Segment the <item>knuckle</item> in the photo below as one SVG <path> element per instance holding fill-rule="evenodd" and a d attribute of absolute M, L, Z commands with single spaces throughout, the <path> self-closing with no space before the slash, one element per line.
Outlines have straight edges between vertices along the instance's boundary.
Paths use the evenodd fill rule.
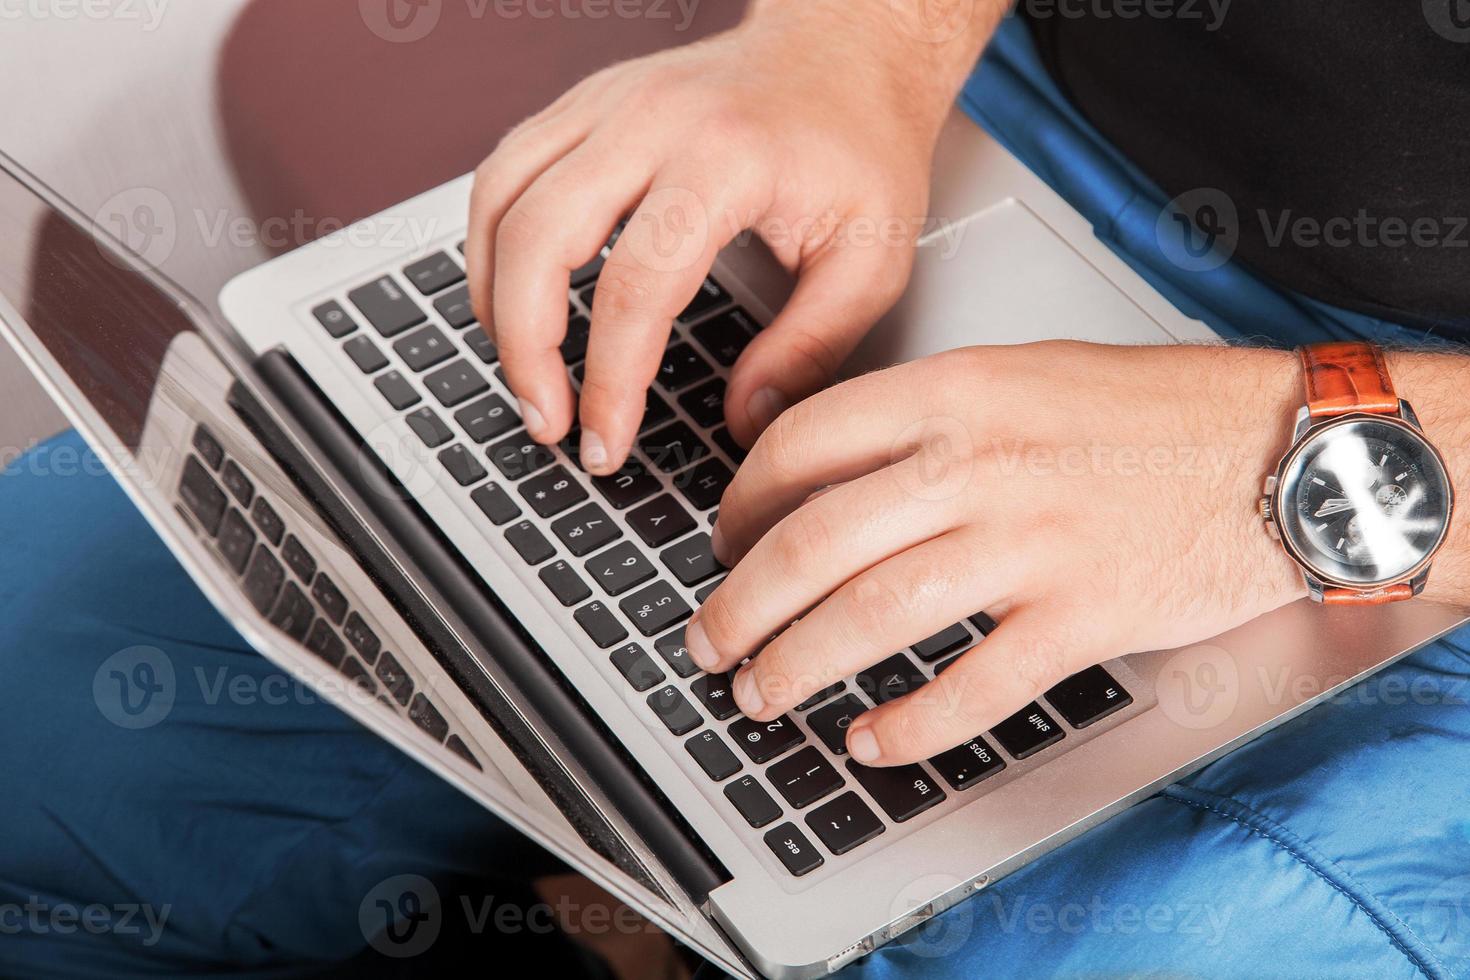
<path fill-rule="evenodd" d="M 761 434 L 752 450 L 751 456 L 779 480 L 786 480 L 800 473 L 805 462 L 810 456 L 811 413 L 807 407 L 809 400 L 786 410 Z"/>
<path fill-rule="evenodd" d="M 911 608 L 904 595 L 888 577 L 873 572 L 861 577 L 846 594 L 842 612 L 853 637 L 871 637 L 875 631 L 890 629 L 895 622 L 901 622 Z"/>
<path fill-rule="evenodd" d="M 1018 645 L 1013 663 L 1015 671 L 1029 698 L 1033 698 L 1065 678 L 1068 674 L 1067 665 L 1074 649 L 1072 631 L 1056 627 L 1035 631 Z"/>
<path fill-rule="evenodd" d="M 546 239 L 546 223 L 537 213 L 533 202 L 529 202 L 524 195 L 510 207 L 502 217 L 496 229 L 496 249 L 499 254 L 514 255 L 527 252 Z"/>
<path fill-rule="evenodd" d="M 818 508 L 804 507 L 795 511 L 782 521 L 777 530 L 773 542 L 774 556 L 783 568 L 794 569 L 808 567 L 814 556 L 829 554 L 832 541 L 832 533 L 827 521 Z"/>
<path fill-rule="evenodd" d="M 661 312 L 658 290 L 647 272 L 636 264 L 625 259 L 610 257 L 599 277 L 595 302 L 594 317 L 601 323 L 630 323 L 641 322 L 658 316 Z"/>
<path fill-rule="evenodd" d="M 792 333 L 787 340 L 788 353 L 798 361 L 805 364 L 813 374 L 823 378 L 829 377 L 835 374 L 842 360 L 842 353 L 820 334 L 804 330 L 799 330 Z"/>

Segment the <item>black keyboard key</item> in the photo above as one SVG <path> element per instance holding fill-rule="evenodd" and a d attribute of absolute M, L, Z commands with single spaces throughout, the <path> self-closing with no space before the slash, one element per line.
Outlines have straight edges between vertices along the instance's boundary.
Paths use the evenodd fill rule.
<path fill-rule="evenodd" d="M 539 516 L 551 517 L 586 499 L 588 495 L 586 489 L 562 466 L 557 466 L 519 486 L 519 493 Z"/>
<path fill-rule="evenodd" d="M 426 297 L 463 281 L 464 273 L 456 262 L 443 252 L 437 252 L 404 268 L 404 276 Z"/>
<path fill-rule="evenodd" d="M 878 705 L 883 704 L 916 690 L 926 682 L 927 678 L 908 658 L 901 654 L 896 654 L 856 675 L 855 682 L 858 688 Z"/>
<path fill-rule="evenodd" d="M 347 340 L 343 348 L 349 357 L 364 374 L 371 374 L 388 366 L 388 359 L 367 335 L 360 335 Z"/>
<path fill-rule="evenodd" d="M 801 809 L 841 788 L 844 784 L 841 775 L 829 764 L 816 747 L 810 746 L 769 767 L 766 777 L 793 808 Z"/>
<path fill-rule="evenodd" d="M 628 523 L 643 541 L 650 547 L 659 547 L 680 537 L 696 528 L 698 524 L 671 495 L 664 494 L 630 512 L 627 518 Z"/>
<path fill-rule="evenodd" d="M 424 321 L 427 317 L 414 301 L 402 291 L 391 277 L 385 276 L 373 282 L 351 291 L 348 295 L 350 301 L 383 337 L 392 337 Z"/>
<path fill-rule="evenodd" d="M 701 725 L 702 719 L 698 712 L 683 695 L 677 687 L 667 685 L 648 695 L 647 704 L 673 735 L 684 735 Z"/>
<path fill-rule="evenodd" d="M 441 452 L 438 457 L 440 462 L 460 486 L 469 486 L 483 479 L 488 475 L 485 469 L 471 452 L 462 445 L 456 443 Z"/>
<path fill-rule="evenodd" d="M 437 741 L 443 741 L 448 733 L 448 724 L 440 712 L 421 692 L 414 696 L 408 710 L 410 720 Z"/>
<path fill-rule="evenodd" d="M 738 464 L 744 461 L 748 452 L 735 441 L 728 428 L 722 427 L 714 432 L 711 438 L 720 449 L 733 461 Z"/>
<path fill-rule="evenodd" d="M 701 605 L 708 600 L 709 596 L 713 594 L 718 587 L 725 579 L 721 579 L 708 583 L 699 589 L 695 594 L 696 605 Z"/>
<path fill-rule="evenodd" d="M 675 414 L 671 406 L 660 396 L 650 389 L 646 397 L 645 412 L 639 427 L 639 432 L 646 432 L 663 424 L 673 419 Z"/>
<path fill-rule="evenodd" d="M 1061 728 L 1037 703 L 1034 702 L 993 728 L 991 732 L 1003 749 L 1015 758 L 1021 760 L 1035 754 L 1062 739 L 1064 734 Z"/>
<path fill-rule="evenodd" d="M 759 828 L 767 825 L 779 818 L 782 812 L 781 808 L 754 776 L 748 775 L 735 780 L 725 787 L 725 795 L 740 814 L 753 828 Z"/>
<path fill-rule="evenodd" d="M 807 720 L 814 733 L 835 755 L 843 755 L 847 752 L 845 739 L 852 722 L 869 708 L 857 695 L 849 694 L 811 713 Z"/>
<path fill-rule="evenodd" d="M 451 733 L 445 744 L 448 749 L 478 770 L 483 771 L 483 768 L 460 737 Z"/>
<path fill-rule="evenodd" d="M 258 545 L 246 571 L 243 585 L 247 597 L 261 615 L 267 615 L 272 608 L 285 579 L 285 570 L 265 545 Z"/>
<path fill-rule="evenodd" d="M 817 808 L 807 815 L 805 822 L 828 849 L 837 855 L 842 855 L 881 834 L 885 828 L 881 821 L 855 792 L 847 792 Z"/>
<path fill-rule="evenodd" d="M 601 601 L 595 601 L 578 609 L 573 617 L 599 648 L 606 649 L 628 638 L 628 631 L 606 606 Z"/>
<path fill-rule="evenodd" d="M 285 531 L 285 524 L 276 511 L 264 498 L 260 497 L 256 501 L 252 513 L 254 523 L 264 537 L 274 545 L 280 545 Z"/>
<path fill-rule="evenodd" d="M 507 540 L 525 562 L 534 566 L 554 556 L 555 548 L 535 525 L 528 521 L 521 521 L 507 529 L 505 536 Z"/>
<path fill-rule="evenodd" d="M 937 676 L 943 673 L 955 664 L 962 658 L 963 654 L 952 657 L 939 663 L 934 669 L 935 675 Z"/>
<path fill-rule="evenodd" d="M 370 664 L 375 661 L 381 648 L 381 640 L 357 612 L 353 612 L 347 617 L 343 630 L 343 635 L 352 648 Z"/>
<path fill-rule="evenodd" d="M 894 822 L 905 822 L 944 800 L 947 795 L 919 765 L 878 768 L 863 766 L 850 759 L 847 763 L 848 770 Z"/>
<path fill-rule="evenodd" d="M 312 310 L 312 315 L 333 339 L 339 339 L 348 335 L 357 329 L 356 324 L 337 301 L 329 301 L 318 306 Z"/>
<path fill-rule="evenodd" d="M 604 256 L 600 253 L 586 264 L 571 272 L 570 279 L 570 285 L 573 290 L 579 289 L 595 281 L 600 273 L 606 260 Z"/>
<path fill-rule="evenodd" d="M 312 596 L 320 606 L 324 615 L 335 624 L 342 624 L 348 612 L 348 604 L 346 598 L 330 577 L 323 573 L 318 575 L 312 585 Z"/>
<path fill-rule="evenodd" d="M 192 442 L 195 449 L 204 459 L 211 470 L 218 470 L 224 461 L 225 455 L 223 447 L 212 433 L 202 425 L 198 425 L 194 432 Z"/>
<path fill-rule="evenodd" d="M 1005 768 L 1005 763 L 995 751 L 981 738 L 977 737 L 960 746 L 942 753 L 929 760 L 930 764 L 953 789 L 960 791 L 968 789 Z"/>
<path fill-rule="evenodd" d="M 724 418 L 724 400 L 726 389 L 726 382 L 722 379 L 717 378 L 687 392 L 678 399 L 681 406 L 701 427 L 710 428 L 720 424 Z"/>
<path fill-rule="evenodd" d="M 994 619 L 982 612 L 969 617 L 970 622 L 982 636 L 987 635 L 997 629 L 998 625 Z"/>
<path fill-rule="evenodd" d="M 425 406 L 407 414 L 405 418 L 410 428 L 427 448 L 437 448 L 452 439 L 452 432 L 431 407 Z"/>
<path fill-rule="evenodd" d="M 598 584 L 610 595 L 618 595 L 647 581 L 656 575 L 656 568 L 629 542 L 623 542 L 592 558 L 586 564 L 587 571 Z"/>
<path fill-rule="evenodd" d="M 493 445 L 488 454 L 491 462 L 508 481 L 516 482 L 552 464 L 556 458 L 552 450 L 534 441 L 527 433 L 523 431 Z"/>
<path fill-rule="evenodd" d="M 728 294 L 713 279 L 705 279 L 698 292 L 678 318 L 681 322 L 688 323 L 730 302 Z"/>
<path fill-rule="evenodd" d="M 930 663 L 969 646 L 971 642 L 969 631 L 961 624 L 955 624 L 936 634 L 913 645 L 912 650 L 923 662 Z"/>
<path fill-rule="evenodd" d="M 717 782 L 722 781 L 740 771 L 742 763 L 714 730 L 706 730 L 691 737 L 685 744 L 686 749 L 709 777 Z"/>
<path fill-rule="evenodd" d="M 725 367 L 733 366 L 760 328 L 744 309 L 735 308 L 712 318 L 691 329 L 691 333 L 697 342 L 720 364 Z"/>
<path fill-rule="evenodd" d="M 1082 729 L 1131 704 L 1134 699 L 1100 666 L 1093 666 L 1065 680 L 1048 691 L 1046 697 L 1072 727 Z"/>
<path fill-rule="evenodd" d="M 566 335 L 559 348 L 564 363 L 570 365 L 585 359 L 590 338 L 590 322 L 585 316 L 574 315 L 569 318 Z"/>
<path fill-rule="evenodd" d="M 306 648 L 333 667 L 340 667 L 345 656 L 346 646 L 324 619 L 318 618 L 313 624 L 305 642 Z"/>
<path fill-rule="evenodd" d="M 733 474 L 725 464 L 717 459 L 710 458 L 674 478 L 674 484 L 696 510 L 706 510 L 718 506 L 725 491 L 733 479 Z"/>
<path fill-rule="evenodd" d="M 796 711 L 806 711 L 836 696 L 845 690 L 845 684 L 839 681 L 812 695 L 796 706 Z"/>
<path fill-rule="evenodd" d="M 421 372 L 444 362 L 454 355 L 455 347 L 435 325 L 428 325 L 397 341 L 393 344 L 396 354 L 415 372 Z"/>
<path fill-rule="evenodd" d="M 232 507 L 223 520 L 218 538 L 218 546 L 227 563 L 237 575 L 243 574 L 253 551 L 256 541 L 256 536 L 241 512 Z"/>
<path fill-rule="evenodd" d="M 500 395 L 493 394 L 459 409 L 453 417 L 475 443 L 484 443 L 522 425 L 520 417 Z"/>
<path fill-rule="evenodd" d="M 542 568 L 539 574 L 541 580 L 563 606 L 570 607 L 592 596 L 592 591 L 569 563 L 564 560 L 558 560 Z"/>
<path fill-rule="evenodd" d="M 697 698 L 716 720 L 724 721 L 739 713 L 739 709 L 734 700 L 729 675 L 721 674 L 704 674 L 691 683 L 691 689 Z M 682 629 L 677 633 L 682 638 Z"/>
<path fill-rule="evenodd" d="M 288 582 L 282 590 L 270 617 L 271 624 L 298 642 L 303 642 L 315 617 L 315 610 L 305 594 L 293 583 Z"/>
<path fill-rule="evenodd" d="M 226 494 L 197 458 L 191 455 L 185 462 L 179 488 L 180 497 L 188 508 L 199 521 L 204 531 L 212 537 L 217 534 L 228 504 Z"/>
<path fill-rule="evenodd" d="M 784 715 L 774 720 L 765 722 L 756 721 L 743 717 L 730 724 L 729 735 L 756 764 L 763 764 L 805 741 L 805 736 L 790 718 Z"/>
<path fill-rule="evenodd" d="M 694 586 L 724 571 L 724 567 L 713 557 L 709 534 L 699 533 L 663 551 L 659 558 L 683 586 Z"/>
<path fill-rule="evenodd" d="M 430 374 L 424 378 L 424 383 L 440 403 L 446 407 L 454 407 L 487 391 L 490 387 L 483 377 L 466 361 L 458 359 Z"/>
<path fill-rule="evenodd" d="M 620 604 L 622 611 L 644 636 L 656 635 L 689 618 L 692 614 L 692 608 L 667 582 L 659 581 L 623 599 Z"/>
<path fill-rule="evenodd" d="M 370 697 L 376 694 L 377 687 L 369 672 L 355 657 L 347 656 L 339 667 L 339 671 L 351 682 Z"/>
<path fill-rule="evenodd" d="M 314 558 L 301 543 L 294 534 L 286 539 L 281 552 L 281 557 L 293 574 L 305 584 L 309 585 L 315 576 L 317 569 L 317 564 Z"/>
<path fill-rule="evenodd" d="M 387 372 L 375 379 L 374 385 L 391 407 L 400 411 L 409 408 L 421 401 L 421 397 L 411 383 L 395 370 Z"/>
<path fill-rule="evenodd" d="M 697 462 L 709 454 L 709 449 L 686 423 L 681 421 L 671 424 L 639 438 L 638 445 L 644 456 L 657 468 L 664 472 L 671 473 Z"/>
<path fill-rule="evenodd" d="M 467 285 L 461 286 L 434 301 L 433 305 L 436 311 L 450 328 L 461 329 L 476 321 Z"/>
<path fill-rule="evenodd" d="M 814 871 L 824 863 L 824 859 L 817 849 L 793 823 L 787 822 L 768 832 L 764 837 L 764 841 L 785 867 L 793 876 L 800 877 Z"/>
<path fill-rule="evenodd" d="M 501 526 L 520 516 L 521 511 L 505 490 L 495 483 L 487 483 L 474 491 L 471 495 L 471 499 L 494 525 Z"/>
<path fill-rule="evenodd" d="M 636 643 L 630 643 L 617 649 L 610 655 L 611 661 L 615 667 L 636 691 L 643 692 L 662 683 L 665 679 L 666 675 L 653 659 Z"/>
<path fill-rule="evenodd" d="M 249 507 L 254 498 L 255 491 L 253 483 L 234 460 L 230 460 L 224 466 L 220 474 L 220 481 L 243 507 Z"/>
<path fill-rule="evenodd" d="M 593 485 L 614 509 L 623 510 L 656 493 L 661 489 L 661 484 L 641 463 L 630 457 L 616 473 L 592 479 Z"/>
<path fill-rule="evenodd" d="M 689 656 L 685 640 L 685 629 L 681 627 L 659 638 L 654 644 L 655 649 L 681 679 L 699 673 L 699 669 Z"/>
<path fill-rule="evenodd" d="M 583 557 L 622 537 L 622 531 L 597 503 L 589 503 L 556 520 L 552 525 L 553 531 L 574 557 Z"/>
<path fill-rule="evenodd" d="M 666 350 L 656 375 L 656 380 L 661 387 L 671 392 L 675 392 L 707 377 L 713 374 L 713 368 L 688 344 L 678 344 Z"/>
<path fill-rule="evenodd" d="M 376 676 L 390 696 L 401 706 L 408 706 L 414 691 L 414 684 L 407 671 L 391 653 L 384 651 L 381 656 L 375 670 Z"/>
<path fill-rule="evenodd" d="M 476 327 L 465 334 L 464 339 L 471 351 L 483 364 L 492 365 L 498 361 L 498 347 L 481 327 Z"/>

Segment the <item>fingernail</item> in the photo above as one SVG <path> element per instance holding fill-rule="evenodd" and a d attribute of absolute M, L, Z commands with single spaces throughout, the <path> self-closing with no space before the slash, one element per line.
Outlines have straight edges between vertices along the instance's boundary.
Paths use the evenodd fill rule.
<path fill-rule="evenodd" d="M 602 439 L 594 432 L 584 429 L 581 439 L 580 448 L 580 455 L 583 466 L 590 471 L 598 470 L 606 466 L 608 459 L 608 452 Z"/>
<path fill-rule="evenodd" d="M 533 438 L 538 438 L 543 433 L 546 426 L 545 417 L 533 403 L 523 398 L 517 398 L 519 409 L 526 428 Z"/>
<path fill-rule="evenodd" d="M 711 549 L 714 556 L 721 564 L 729 567 L 728 552 L 728 547 L 718 521 L 711 530 Z"/>
<path fill-rule="evenodd" d="M 876 738 L 868 728 L 864 727 L 850 733 L 848 740 L 848 751 L 856 762 L 867 764 L 875 761 L 880 757 L 880 752 Z"/>
<path fill-rule="evenodd" d="M 765 703 L 759 692 L 757 684 L 749 667 L 744 667 L 737 673 L 732 685 L 734 696 L 742 711 L 747 715 L 753 715 L 761 713 L 765 707 Z"/>
<path fill-rule="evenodd" d="M 719 657 L 709 640 L 703 627 L 696 619 L 689 624 L 685 632 L 685 645 L 690 657 L 702 670 L 709 671 L 715 668 L 718 663 Z"/>
<path fill-rule="evenodd" d="M 783 392 L 773 387 L 766 387 L 754 392 L 747 404 L 747 412 L 757 429 L 764 430 L 792 404 Z"/>

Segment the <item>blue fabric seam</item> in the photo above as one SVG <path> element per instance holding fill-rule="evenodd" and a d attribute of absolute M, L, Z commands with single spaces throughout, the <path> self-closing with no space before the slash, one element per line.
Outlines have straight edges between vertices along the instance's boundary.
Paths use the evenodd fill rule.
<path fill-rule="evenodd" d="M 1283 826 L 1238 800 L 1195 788 L 1176 784 L 1165 789 L 1160 795 L 1174 802 L 1199 810 L 1213 813 L 1272 843 L 1348 900 L 1369 918 L 1370 922 L 1423 974 L 1436 980 L 1450 976 L 1446 968 L 1429 948 L 1404 921 L 1365 888 L 1348 872 L 1329 860 L 1320 858 L 1309 844 Z"/>

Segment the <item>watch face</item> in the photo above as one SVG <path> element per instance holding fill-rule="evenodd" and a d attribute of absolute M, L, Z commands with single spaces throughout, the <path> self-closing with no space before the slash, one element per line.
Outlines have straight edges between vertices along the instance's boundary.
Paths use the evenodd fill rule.
<path fill-rule="evenodd" d="M 1420 433 L 1403 423 L 1364 417 L 1351 417 L 1323 428 L 1301 445 L 1287 461 L 1277 497 L 1280 530 L 1290 549 L 1318 576 L 1330 583 L 1350 587 L 1371 587 L 1397 581 L 1418 570 L 1433 554 L 1446 535 L 1453 495 L 1441 460 Z"/>

